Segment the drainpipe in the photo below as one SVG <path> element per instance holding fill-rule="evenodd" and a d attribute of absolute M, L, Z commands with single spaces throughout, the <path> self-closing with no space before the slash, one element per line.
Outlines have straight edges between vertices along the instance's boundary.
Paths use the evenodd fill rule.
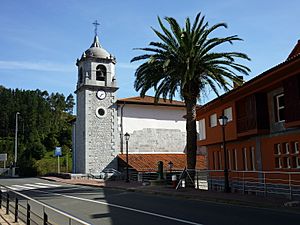
<path fill-rule="evenodd" d="M 123 105 L 121 107 L 121 113 L 120 124 L 121 122 L 120 126 L 121 130 L 120 135 L 120 151 L 122 155 L 123 153 L 124 146 L 123 139 L 123 109 L 125 105 L 125 103 L 123 103 Z"/>

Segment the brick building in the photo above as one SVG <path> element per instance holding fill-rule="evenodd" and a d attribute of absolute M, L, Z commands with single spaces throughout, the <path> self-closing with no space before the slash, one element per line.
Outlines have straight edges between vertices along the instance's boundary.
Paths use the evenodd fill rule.
<path fill-rule="evenodd" d="M 224 155 L 222 141 L 222 128 L 218 122 L 218 118 L 222 115 L 228 116 L 228 122 L 225 128 L 225 135 L 228 167 L 229 171 L 229 181 L 232 187 L 237 180 L 249 177 L 259 183 L 258 180 L 267 179 L 271 180 L 282 179 L 282 183 L 291 182 L 296 186 L 300 187 L 300 164 L 300 53 L 300 40 L 286 60 L 266 71 L 242 85 L 215 99 L 198 109 L 197 114 L 197 119 L 199 123 L 200 134 L 198 142 L 198 145 L 207 149 L 208 157 L 208 169 L 215 171 L 210 173 L 211 187 L 219 186 L 223 186 Z"/>

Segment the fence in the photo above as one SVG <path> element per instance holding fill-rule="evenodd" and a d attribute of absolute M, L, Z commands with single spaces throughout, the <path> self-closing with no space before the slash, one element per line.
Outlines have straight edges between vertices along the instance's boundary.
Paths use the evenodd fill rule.
<path fill-rule="evenodd" d="M 291 199 L 300 199 L 300 172 L 265 171 L 229 171 L 229 181 L 232 192 L 240 192 L 244 194 L 269 195 L 276 196 L 278 195 L 287 197 Z M 210 190 L 223 190 L 224 184 L 224 170 L 197 170 L 193 171 L 189 170 L 190 173 L 194 174 L 195 189 Z M 132 180 L 145 182 L 159 178 L 156 169 L 151 170 L 144 170 L 144 172 L 134 172 L 130 173 L 130 179 Z M 183 171 L 176 170 L 174 171 L 164 171 L 164 177 L 167 183 L 171 183 L 171 176 L 176 175 L 178 183 L 181 174 Z M 180 182 L 184 185 L 185 181 L 185 177 Z"/>
<path fill-rule="evenodd" d="M 278 195 L 285 196 L 291 199 L 296 198 L 300 198 L 300 172 L 293 172 L 271 171 L 229 171 L 229 181 L 232 192 L 241 192 L 245 194 L 254 194 L 267 196 L 268 195 L 274 196 Z M 223 171 L 217 170 L 209 171 L 208 182 L 209 189 L 223 189 L 224 179 L 223 175 Z"/>
<path fill-rule="evenodd" d="M 29 225 L 58 225 L 56 224 L 63 225 L 90 225 L 90 224 L 75 217 L 61 211 L 57 209 L 46 204 L 31 198 L 21 193 L 15 191 L 0 184 L 0 208 L 5 208 L 6 214 L 13 214 L 15 222 L 21 221 Z"/>

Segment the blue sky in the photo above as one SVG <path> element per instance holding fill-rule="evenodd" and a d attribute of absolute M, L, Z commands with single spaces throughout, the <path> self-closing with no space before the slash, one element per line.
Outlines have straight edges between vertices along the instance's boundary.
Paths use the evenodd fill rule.
<path fill-rule="evenodd" d="M 67 95 L 75 90 L 77 75 L 76 60 L 92 43 L 94 32 L 93 21 L 97 19 L 101 24 L 98 30 L 100 41 L 103 47 L 117 58 L 117 79 L 119 87 L 118 97 L 122 98 L 138 95 L 133 89 L 134 73 L 138 64 L 131 64 L 130 60 L 141 52 L 132 50 L 137 47 L 146 47 L 149 42 L 156 39 L 151 27 L 158 28 L 157 16 L 174 16 L 182 25 L 186 17 L 194 18 L 198 12 L 202 12 L 210 24 L 225 22 L 229 25 L 228 29 L 219 30 L 216 35 L 225 36 L 237 34 L 245 41 L 226 46 L 224 50 L 232 50 L 244 52 L 249 55 L 252 61 L 244 63 L 253 70 L 246 80 L 250 79 L 281 62 L 284 61 L 300 37 L 299 20 L 300 1 L 296 0 L 283 1 L 279 0 L 252 1 L 230 0 L 201 1 L 197 0 L 160 0 L 144 1 L 138 0 L 116 1 L 90 0 L 83 1 L 73 0 L 25 0 L 13 0 L 11 1 L 2 1 L 0 9 L 0 84 L 8 88 L 37 89 L 63 93 Z M 206 102 L 214 96 L 208 94 L 201 103 Z"/>

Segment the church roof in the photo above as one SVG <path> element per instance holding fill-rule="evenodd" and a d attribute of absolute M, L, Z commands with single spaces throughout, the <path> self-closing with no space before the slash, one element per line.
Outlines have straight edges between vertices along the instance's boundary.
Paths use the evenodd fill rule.
<path fill-rule="evenodd" d="M 157 171 L 157 163 L 158 161 L 162 161 L 164 166 L 164 170 L 169 170 L 168 162 L 172 161 L 173 165 L 172 171 L 179 170 L 183 170 L 186 166 L 186 154 L 182 153 L 174 154 L 176 153 L 164 154 L 144 154 L 138 153 L 140 154 L 129 154 L 128 157 L 128 165 L 132 168 L 139 172 L 142 172 Z M 205 156 L 201 155 L 197 155 L 196 168 L 197 169 L 207 169 Z M 125 164 L 126 160 L 126 154 L 120 154 L 117 157 L 123 161 L 119 163 Z"/>
<path fill-rule="evenodd" d="M 168 106 L 185 107 L 185 103 L 182 101 L 173 100 L 171 101 L 166 99 L 166 100 L 159 98 L 158 102 L 156 103 L 154 102 L 155 98 L 151 96 L 139 97 L 141 96 L 137 96 L 135 97 L 123 98 L 118 100 L 117 103 L 118 104 L 132 104 L 151 105 L 155 105 Z"/>
<path fill-rule="evenodd" d="M 101 58 L 102 59 L 112 58 L 111 54 L 108 53 L 100 44 L 99 39 L 97 35 L 95 35 L 94 40 L 89 49 L 88 49 L 84 52 L 83 57 Z"/>

